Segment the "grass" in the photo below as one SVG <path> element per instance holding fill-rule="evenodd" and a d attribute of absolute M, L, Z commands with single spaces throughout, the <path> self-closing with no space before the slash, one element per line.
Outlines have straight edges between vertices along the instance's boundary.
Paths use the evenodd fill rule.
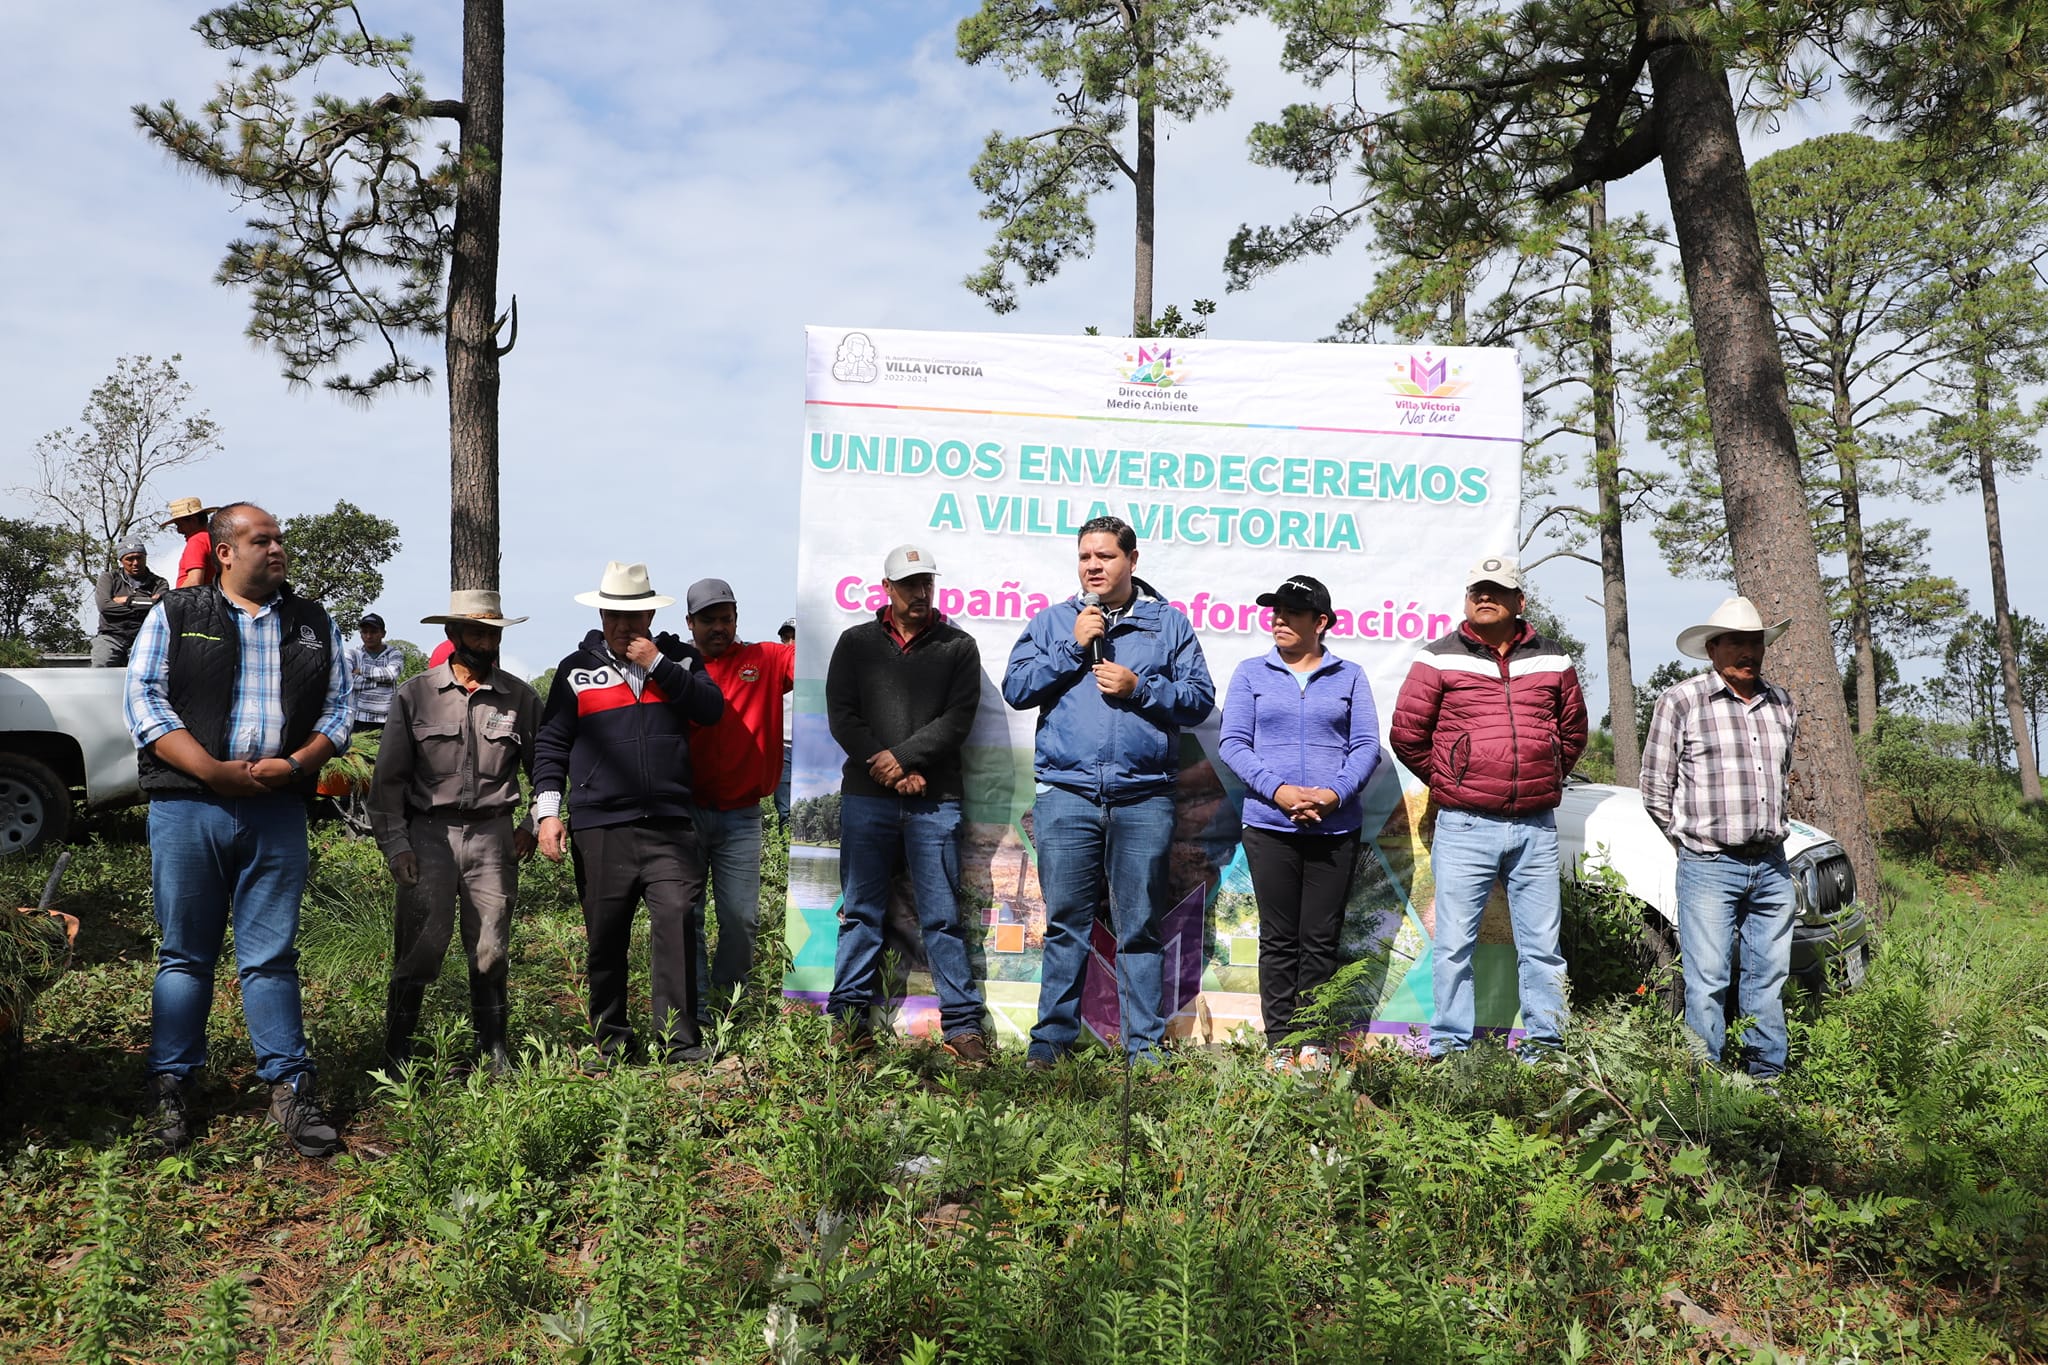
<path fill-rule="evenodd" d="M 580 927 L 566 870 L 535 862 L 525 874 L 514 942 L 514 1026 L 526 1064 L 501 1085 L 454 1075 L 467 1035 L 459 970 L 428 1004 L 441 1058 L 397 1086 L 376 1079 L 387 932 L 380 864 L 363 846 L 325 839 L 306 910 L 306 1013 L 324 1088 L 347 1117 L 348 1156 L 302 1162 L 268 1128 L 228 974 L 214 1010 L 204 1139 L 183 1158 L 161 1159 L 136 1137 L 152 943 L 146 855 L 131 824 L 80 850 L 63 903 L 85 921 L 77 966 L 47 995 L 0 1127 L 0 1359 L 30 1361 L 1524 1361 L 2048 1360 L 2048 883 L 2038 874 L 1893 869 L 1895 912 L 1868 986 L 1795 1022 L 1793 1071 L 1776 1095 L 1692 1063 L 1676 1022 L 1640 1003 L 1581 1008 L 1562 1059 L 1528 1067 L 1493 1049 L 1430 1066 L 1396 1050 L 1361 1050 L 1328 1074 L 1274 1075 L 1252 1049 L 1186 1054 L 1130 1090 L 1105 1054 L 1082 1055 L 1039 1077 L 1013 1051 L 977 1073 L 920 1044 L 887 1045 L 857 1064 L 833 1056 L 822 1020 L 763 989 L 747 998 L 708 1069 L 594 1068 L 581 1053 Z M 764 945 L 778 943 L 784 865 L 776 849 L 764 880 Z M 0 864 L 0 899 L 40 884 L 41 864 Z"/>

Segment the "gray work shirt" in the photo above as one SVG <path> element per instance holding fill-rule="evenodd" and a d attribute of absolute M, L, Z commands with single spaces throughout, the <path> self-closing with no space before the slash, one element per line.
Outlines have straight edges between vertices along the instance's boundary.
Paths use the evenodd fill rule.
<path fill-rule="evenodd" d="M 456 679 L 451 663 L 443 663 L 405 682 L 395 691 L 381 742 L 369 802 L 372 830 L 387 859 L 412 850 L 406 824 L 412 816 L 427 814 L 444 817 L 510 813 L 519 803 L 521 769 L 530 773 L 542 702 L 530 685 L 499 669 L 472 691 Z"/>

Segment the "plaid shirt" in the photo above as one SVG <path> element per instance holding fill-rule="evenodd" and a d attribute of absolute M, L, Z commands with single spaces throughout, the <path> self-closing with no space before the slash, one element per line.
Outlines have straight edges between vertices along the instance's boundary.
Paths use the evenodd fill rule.
<path fill-rule="evenodd" d="M 244 613 L 239 621 L 239 663 L 222 759 L 228 761 L 281 757 L 285 723 L 281 682 L 281 618 L 275 609 L 280 598 L 274 595 L 252 617 Z M 164 604 L 158 603 L 144 621 L 131 650 L 124 697 L 124 718 L 139 750 L 185 725 L 168 702 L 168 633 Z M 313 730 L 330 738 L 337 752 L 346 750 L 353 721 L 351 676 L 338 633 L 330 624 L 330 666 L 326 702 Z"/>
<path fill-rule="evenodd" d="M 1766 681 L 1755 699 L 1745 702 L 1712 670 L 1670 687 L 1658 700 L 1643 751 L 1640 787 L 1648 814 L 1667 836 L 1695 852 L 1710 853 L 1785 837 L 1787 781 L 1797 729 L 1797 714 L 1788 692 Z"/>

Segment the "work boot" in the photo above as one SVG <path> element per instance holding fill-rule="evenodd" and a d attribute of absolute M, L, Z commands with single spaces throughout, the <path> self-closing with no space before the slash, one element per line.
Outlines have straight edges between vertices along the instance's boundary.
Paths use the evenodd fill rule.
<path fill-rule="evenodd" d="M 960 1064 L 968 1066 L 984 1066 L 992 1059 L 992 1053 L 983 1034 L 977 1031 L 967 1031 L 945 1040 L 943 1046 Z"/>
<path fill-rule="evenodd" d="M 501 1078 L 513 1068 L 513 1061 L 507 1049 L 506 1038 L 509 1011 L 507 983 L 502 979 L 492 979 L 471 973 L 470 986 L 473 1025 L 479 1049 L 479 1063 L 491 1078 Z"/>
<path fill-rule="evenodd" d="M 336 1128 L 316 1098 L 312 1072 L 301 1072 L 287 1080 L 272 1084 L 269 1117 L 277 1124 L 300 1154 L 311 1157 L 330 1156 L 341 1150 L 342 1144 Z"/>
<path fill-rule="evenodd" d="M 168 1073 L 156 1073 L 147 1078 L 148 1109 L 148 1136 L 172 1154 L 182 1151 L 191 1141 L 192 1129 L 184 1083 L 178 1076 Z"/>
<path fill-rule="evenodd" d="M 413 1055 L 413 1042 L 421 1011 L 425 990 L 424 983 L 393 981 L 387 986 L 386 1032 L 384 1048 L 384 1069 L 395 1082 Z"/>

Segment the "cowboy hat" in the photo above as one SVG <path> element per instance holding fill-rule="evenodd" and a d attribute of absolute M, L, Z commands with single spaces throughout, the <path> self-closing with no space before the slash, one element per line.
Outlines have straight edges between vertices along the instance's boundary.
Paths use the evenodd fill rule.
<path fill-rule="evenodd" d="M 446 614 L 421 617 L 421 624 L 471 624 L 499 628 L 524 622 L 528 617 L 507 618 L 502 615 L 500 593 L 492 590 L 459 590 L 451 592 L 449 609 Z M 381 629 L 382 623 L 380 618 L 377 623 Z M 371 618 L 364 617 L 365 624 Z"/>
<path fill-rule="evenodd" d="M 627 564 L 617 561 L 607 563 L 598 591 L 576 595 L 574 600 L 579 604 L 613 611 L 649 611 L 672 606 L 676 599 L 656 594 L 652 589 L 646 565 L 642 563 Z"/>
<path fill-rule="evenodd" d="M 1676 647 L 1680 653 L 1696 659 L 1708 659 L 1706 644 L 1714 638 L 1727 633 L 1762 633 L 1766 646 L 1781 637 L 1790 627 L 1790 618 L 1766 626 L 1757 607 L 1747 597 L 1737 596 L 1725 600 L 1705 622 L 1685 628 L 1677 636 Z"/>
<path fill-rule="evenodd" d="M 213 506 L 202 506 L 200 498 L 195 497 L 185 497 L 171 500 L 168 506 L 169 518 L 160 524 L 161 529 L 168 529 L 174 526 L 177 521 L 193 516 L 201 516 L 210 517 L 221 509 Z"/>

